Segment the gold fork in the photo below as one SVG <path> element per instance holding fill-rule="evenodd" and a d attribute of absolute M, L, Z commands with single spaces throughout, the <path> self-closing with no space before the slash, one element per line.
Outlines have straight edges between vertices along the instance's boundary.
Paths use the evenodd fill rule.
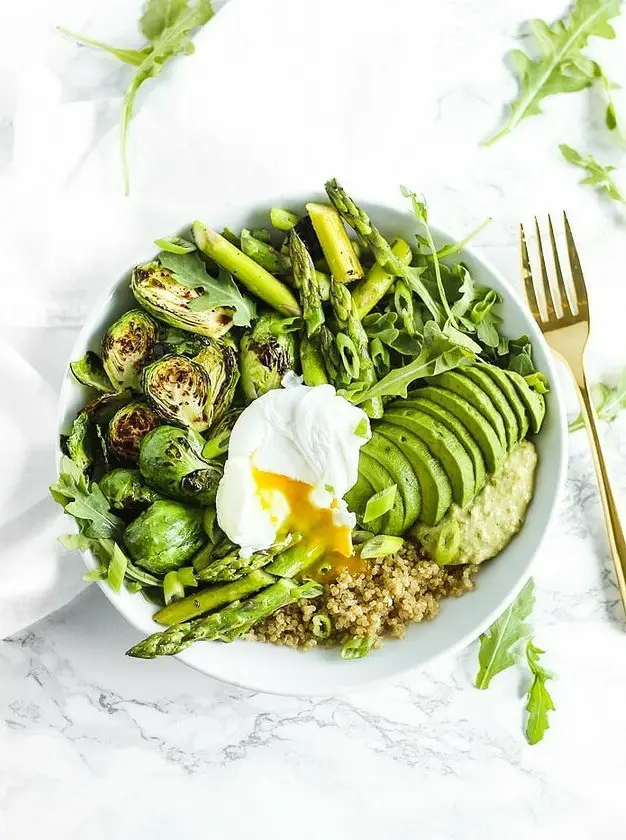
<path fill-rule="evenodd" d="M 574 294 L 573 298 L 568 292 L 561 268 L 552 221 L 548 215 L 548 226 L 556 278 L 556 290 L 548 277 L 540 228 L 535 217 L 535 225 L 541 280 L 533 280 L 524 227 L 520 225 L 521 268 L 528 305 L 547 342 L 568 366 L 575 380 L 582 410 L 582 414 L 589 437 L 608 533 L 610 548 L 622 602 L 626 610 L 626 543 L 620 522 L 617 506 L 612 492 L 598 433 L 595 411 L 583 365 L 585 350 L 589 334 L 589 315 L 588 298 L 581 265 L 567 216 L 563 213 L 568 255 Z M 542 315 L 538 302 L 542 296 L 545 302 L 546 318 Z"/>

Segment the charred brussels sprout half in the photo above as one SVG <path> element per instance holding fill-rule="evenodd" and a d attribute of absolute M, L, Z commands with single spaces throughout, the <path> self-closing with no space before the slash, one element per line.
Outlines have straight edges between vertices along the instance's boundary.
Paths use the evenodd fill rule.
<path fill-rule="evenodd" d="M 86 412 L 82 411 L 76 418 L 73 423 L 68 437 L 62 437 L 62 446 L 72 460 L 83 472 L 89 469 L 94 461 L 93 430 L 89 416 Z"/>
<path fill-rule="evenodd" d="M 283 319 L 277 314 L 269 312 L 262 315 L 251 330 L 244 335 L 240 344 L 242 388 L 246 398 L 250 401 L 273 389 L 280 387 L 283 376 L 289 371 L 294 369 L 296 353 L 296 341 L 294 333 L 281 331 L 280 324 Z"/>
<path fill-rule="evenodd" d="M 204 459 L 201 454 L 204 441 L 198 434 L 191 430 L 166 425 L 152 430 L 142 441 L 139 459 L 139 469 L 142 477 L 150 486 L 173 498 L 208 505 L 214 500 L 218 484 L 222 475 L 221 467 Z"/>
<path fill-rule="evenodd" d="M 191 357 L 196 356 L 209 341 L 206 337 L 184 331 L 168 325 L 162 325 L 159 334 L 158 340 L 155 346 L 153 354 L 153 360 L 159 359 L 168 354 L 177 354 Z"/>
<path fill-rule="evenodd" d="M 193 360 L 181 355 L 166 356 L 145 368 L 143 378 L 143 390 L 160 413 L 170 421 L 186 426 L 197 432 L 204 432 L 227 411 L 232 401 L 239 376 L 235 349 L 227 343 L 211 341 Z"/>
<path fill-rule="evenodd" d="M 139 456 L 140 446 L 143 439 L 148 433 L 160 425 L 162 419 L 145 400 L 136 400 L 123 407 L 114 415 L 109 424 L 107 438 L 109 446 L 117 456 L 125 460 L 136 461 Z"/>
<path fill-rule="evenodd" d="M 136 513 L 142 508 L 162 498 L 160 494 L 145 484 L 138 469 L 128 468 L 117 468 L 105 474 L 99 481 L 99 487 L 113 510 L 125 513 Z"/>
<path fill-rule="evenodd" d="M 82 359 L 70 363 L 70 368 L 75 378 L 82 384 L 88 387 L 105 392 L 110 392 L 115 389 L 104 369 L 102 361 L 98 355 L 92 351 L 88 351 Z"/>
<path fill-rule="evenodd" d="M 155 502 L 126 528 L 124 534 L 124 543 L 132 559 L 142 567 L 156 574 L 163 574 L 183 566 L 203 545 L 206 540 L 202 522 L 203 514 L 201 509 L 190 507 L 175 501 L 161 500 Z"/>
<path fill-rule="evenodd" d="M 227 453 L 232 430 L 238 418 L 244 409 L 242 405 L 230 409 L 216 424 L 214 424 L 211 428 L 203 447 L 202 452 L 203 457 L 208 460 L 215 459 Z"/>
<path fill-rule="evenodd" d="M 158 337 L 158 328 L 154 320 L 140 309 L 128 311 L 108 328 L 104 335 L 102 343 L 102 363 L 109 378 L 117 391 L 129 388 L 139 391 L 142 369 L 152 356 L 153 349 Z"/>
<path fill-rule="evenodd" d="M 216 338 L 225 334 L 232 325 L 232 309 L 223 307 L 212 309 L 195 311 L 190 305 L 203 294 L 202 289 L 188 287 L 176 280 L 172 273 L 157 261 L 135 267 L 131 280 L 131 290 L 139 304 L 159 320 L 185 331 Z"/>

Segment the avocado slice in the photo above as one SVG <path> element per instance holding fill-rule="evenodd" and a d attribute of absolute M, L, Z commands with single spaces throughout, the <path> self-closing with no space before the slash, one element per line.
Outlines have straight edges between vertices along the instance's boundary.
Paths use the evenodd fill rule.
<path fill-rule="evenodd" d="M 544 420 L 546 409 L 545 400 L 543 396 L 532 389 L 527 383 L 521 375 L 514 371 L 506 370 L 505 372 L 510 378 L 520 398 L 523 402 L 529 412 L 532 431 L 538 433 Z"/>
<path fill-rule="evenodd" d="M 448 371 L 428 379 L 429 384 L 445 388 L 462 397 L 467 401 L 489 421 L 494 428 L 502 445 L 506 450 L 507 444 L 507 438 L 503 420 L 489 396 L 478 386 L 456 371 Z"/>
<path fill-rule="evenodd" d="M 449 509 L 452 501 L 452 490 L 450 481 L 440 461 L 433 455 L 425 444 L 408 430 L 381 421 L 376 427 L 376 432 L 395 444 L 405 455 L 409 461 L 414 471 L 420 486 L 422 500 L 422 509 L 419 517 L 420 521 L 427 525 L 433 525 L 438 523 Z"/>
<path fill-rule="evenodd" d="M 438 420 L 457 436 L 470 456 L 474 468 L 475 478 L 475 493 L 479 492 L 486 480 L 486 474 L 485 461 L 481 450 L 476 441 L 460 420 L 451 412 L 442 406 L 424 397 L 415 396 L 405 401 L 407 406 L 412 405 Z"/>
<path fill-rule="evenodd" d="M 413 393 L 428 399 L 444 407 L 458 418 L 469 431 L 477 442 L 483 454 L 488 472 L 493 473 L 497 471 L 504 460 L 506 452 L 494 429 L 484 416 L 462 397 L 448 389 L 435 386 L 426 386 Z"/>
<path fill-rule="evenodd" d="M 362 523 L 362 518 L 364 514 L 366 505 L 368 500 L 375 492 L 371 484 L 361 471 L 359 461 L 359 474 L 356 482 L 345 495 L 344 498 L 350 511 L 354 512 L 359 523 Z M 382 516 L 380 519 L 367 525 L 378 526 L 382 524 Z M 366 529 L 375 532 L 373 526 Z"/>
<path fill-rule="evenodd" d="M 404 504 L 404 514 L 403 533 L 415 523 L 421 511 L 422 504 L 420 487 L 410 463 L 404 454 L 390 441 L 373 430 L 371 439 L 361 448 L 387 470 L 394 483 L 396 483 Z"/>
<path fill-rule="evenodd" d="M 504 370 L 494 365 L 483 363 L 478 363 L 474 366 L 483 371 L 493 379 L 504 394 L 517 418 L 519 433 L 519 440 L 524 439 L 528 433 L 529 425 L 528 415 L 524 404 L 520 399 L 514 386 Z"/>
<path fill-rule="evenodd" d="M 463 376 L 473 381 L 491 400 L 500 414 L 504 422 L 507 443 L 509 451 L 516 444 L 519 439 L 519 429 L 516 417 L 507 399 L 503 392 L 490 376 L 483 371 L 474 366 L 467 366 L 458 371 L 459 375 Z"/>
<path fill-rule="evenodd" d="M 403 534 L 404 512 L 404 504 L 400 493 L 396 492 L 394 503 L 390 511 L 380 518 L 381 524 L 377 525 L 379 520 L 363 524 L 365 528 L 376 533 L 383 533 L 396 536 Z M 375 494 L 391 486 L 395 483 L 388 471 L 366 452 L 361 447 L 359 461 L 359 468 L 371 484 Z"/>
<path fill-rule="evenodd" d="M 408 429 L 421 439 L 441 462 L 451 481 L 453 500 L 463 508 L 473 497 L 475 489 L 475 475 L 471 459 L 458 437 L 439 421 L 426 413 L 413 407 L 401 407 L 396 403 L 393 408 L 389 406 L 384 412 L 385 421 Z"/>

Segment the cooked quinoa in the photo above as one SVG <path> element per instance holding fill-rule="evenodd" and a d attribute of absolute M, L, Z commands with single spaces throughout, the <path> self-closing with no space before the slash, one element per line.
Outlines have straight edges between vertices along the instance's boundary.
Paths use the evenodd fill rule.
<path fill-rule="evenodd" d="M 355 573 L 341 570 L 335 582 L 326 584 L 324 595 L 312 601 L 303 601 L 287 606 L 258 624 L 247 638 L 255 640 L 308 649 L 320 644 L 341 644 L 348 636 L 374 636 L 378 647 L 384 635 L 402 639 L 409 624 L 433 619 L 438 615 L 440 602 L 444 598 L 450 596 L 458 597 L 473 589 L 478 566 L 441 567 L 423 556 L 416 545 L 407 542 L 397 554 L 371 560 L 366 571 Z M 333 631 L 328 639 L 321 640 L 313 634 L 313 616 L 325 613 L 331 620 Z"/>

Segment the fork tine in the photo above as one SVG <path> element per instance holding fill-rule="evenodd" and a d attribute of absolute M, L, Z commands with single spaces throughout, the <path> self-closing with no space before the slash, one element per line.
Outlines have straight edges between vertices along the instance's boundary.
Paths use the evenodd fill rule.
<path fill-rule="evenodd" d="M 533 316 L 537 320 L 541 320 L 540 312 L 537 301 L 535 289 L 533 282 L 525 232 L 522 224 L 520 224 L 520 248 L 522 268 L 522 277 L 523 277 L 527 302 Z"/>
<path fill-rule="evenodd" d="M 563 316 L 569 317 L 573 314 L 570 304 L 569 295 L 566 287 L 561 269 L 559 256 L 556 241 L 553 225 L 550 215 L 548 215 L 548 221 L 552 250 L 557 278 L 557 286 L 562 308 Z"/>
<path fill-rule="evenodd" d="M 588 315 L 588 298 L 583 273 L 567 215 L 563 212 L 568 255 L 573 283 L 576 296 L 576 302 L 578 310 L 578 314 Z"/>
<path fill-rule="evenodd" d="M 558 316 L 556 310 L 556 302 L 550 285 L 546 266 L 541 233 L 538 222 L 537 217 L 534 218 L 535 226 L 540 262 L 542 281 L 542 287 L 546 308 L 548 321 L 554 321 Z"/>

